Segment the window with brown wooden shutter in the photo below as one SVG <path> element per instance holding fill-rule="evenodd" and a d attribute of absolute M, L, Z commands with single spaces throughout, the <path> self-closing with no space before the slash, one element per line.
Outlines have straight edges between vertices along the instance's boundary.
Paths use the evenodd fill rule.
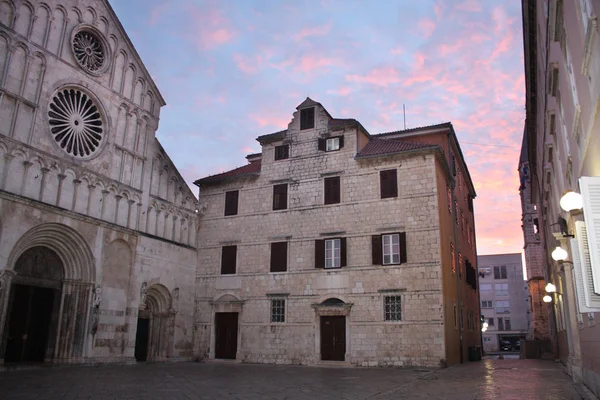
<path fill-rule="evenodd" d="M 287 209 L 287 202 L 288 184 L 279 184 L 273 186 L 273 210 L 280 210 Z"/>
<path fill-rule="evenodd" d="M 399 232 L 397 233 L 392 233 L 372 236 L 372 261 L 373 265 L 389 265 L 407 263 L 406 236 L 406 232 Z"/>
<path fill-rule="evenodd" d="M 373 235 L 372 238 L 372 264 L 375 265 L 383 265 L 382 241 L 382 235 Z"/>
<path fill-rule="evenodd" d="M 324 204 L 335 204 L 340 203 L 340 176 L 336 177 L 324 178 Z"/>
<path fill-rule="evenodd" d="M 321 151 L 325 151 L 326 149 L 326 140 L 322 138 L 318 138 L 318 150 Z"/>
<path fill-rule="evenodd" d="M 310 129 L 314 128 L 314 124 L 315 110 L 313 106 L 312 108 L 308 108 L 300 110 L 300 128 L 301 130 Z"/>
<path fill-rule="evenodd" d="M 340 238 L 340 263 L 340 267 L 344 267 L 347 266 L 347 245 L 346 238 Z"/>
<path fill-rule="evenodd" d="M 287 254 L 288 242 L 275 242 L 271 244 L 271 255 L 270 272 L 282 272 L 287 271 Z"/>
<path fill-rule="evenodd" d="M 398 197 L 397 184 L 397 170 L 395 169 L 388 170 L 380 171 L 380 183 L 381 197 L 382 199 L 387 198 Z"/>
<path fill-rule="evenodd" d="M 237 191 L 230 191 L 226 192 L 225 201 L 225 211 L 224 216 L 237 215 L 238 213 L 238 207 L 239 191 L 235 190 Z"/>
<path fill-rule="evenodd" d="M 222 246 L 221 269 L 221 274 L 236 274 L 237 246 L 233 245 L 231 246 Z"/>
<path fill-rule="evenodd" d="M 315 240 L 315 268 L 324 268 L 325 266 L 325 240 Z"/>

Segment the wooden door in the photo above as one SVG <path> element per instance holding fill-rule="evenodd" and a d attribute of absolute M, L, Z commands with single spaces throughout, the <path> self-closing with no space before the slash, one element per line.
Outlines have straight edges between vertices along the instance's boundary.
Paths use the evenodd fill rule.
<path fill-rule="evenodd" d="M 237 351 L 238 314 L 239 313 L 215 313 L 215 358 L 224 359 L 235 359 Z"/>
<path fill-rule="evenodd" d="M 54 299 L 54 290 L 47 288 L 28 286 L 18 284 L 13 286 L 12 294 L 13 298 L 9 318 L 8 338 L 5 356 L 5 362 L 17 362 L 24 361 L 43 362 L 46 354 Z"/>
<path fill-rule="evenodd" d="M 321 338 L 321 360 L 341 361 L 345 361 L 346 343 L 346 337 L 345 316 L 322 316 L 320 320 Z"/>
<path fill-rule="evenodd" d="M 137 361 L 146 361 L 148 357 L 148 349 L 149 327 L 149 318 L 138 318 L 136 335 L 135 350 L 134 356 Z"/>

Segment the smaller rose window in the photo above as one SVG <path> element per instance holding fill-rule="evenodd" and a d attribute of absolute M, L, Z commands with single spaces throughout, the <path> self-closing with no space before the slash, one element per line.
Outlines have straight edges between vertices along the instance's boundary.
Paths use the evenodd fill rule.
<path fill-rule="evenodd" d="M 81 30 L 74 35 L 72 43 L 73 52 L 80 66 L 92 73 L 96 73 L 101 71 L 105 65 L 106 55 L 103 43 L 97 35 L 87 30 Z"/>
<path fill-rule="evenodd" d="M 60 89 L 53 97 L 49 105 L 48 114 L 51 134 L 58 145 L 67 153 L 78 158 L 89 158 L 97 152 L 104 137 L 104 130 L 102 118 L 99 108 L 87 94 L 76 88 Z"/>

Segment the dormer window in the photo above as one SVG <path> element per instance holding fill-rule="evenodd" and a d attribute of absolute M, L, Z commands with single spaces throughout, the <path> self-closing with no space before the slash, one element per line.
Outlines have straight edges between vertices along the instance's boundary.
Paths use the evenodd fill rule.
<path fill-rule="evenodd" d="M 300 110 L 300 130 L 313 129 L 314 127 L 314 121 L 315 111 L 314 107 L 310 107 L 312 108 L 308 108 Z"/>

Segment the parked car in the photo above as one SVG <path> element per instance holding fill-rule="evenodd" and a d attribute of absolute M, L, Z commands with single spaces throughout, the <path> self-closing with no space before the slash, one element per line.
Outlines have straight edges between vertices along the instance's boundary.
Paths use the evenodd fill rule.
<path fill-rule="evenodd" d="M 514 348 L 516 351 L 520 351 L 520 346 L 521 340 L 517 340 L 515 343 Z"/>
<path fill-rule="evenodd" d="M 500 342 L 500 350 L 503 351 L 511 351 L 512 347 L 512 343 L 510 341 L 504 340 Z"/>

